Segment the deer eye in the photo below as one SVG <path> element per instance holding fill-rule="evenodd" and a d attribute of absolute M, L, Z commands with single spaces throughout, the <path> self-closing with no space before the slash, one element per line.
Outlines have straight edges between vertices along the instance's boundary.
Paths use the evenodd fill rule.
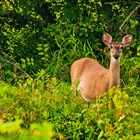
<path fill-rule="evenodd" d="M 110 49 L 114 48 L 112 47 L 114 46 L 110 45 Z"/>

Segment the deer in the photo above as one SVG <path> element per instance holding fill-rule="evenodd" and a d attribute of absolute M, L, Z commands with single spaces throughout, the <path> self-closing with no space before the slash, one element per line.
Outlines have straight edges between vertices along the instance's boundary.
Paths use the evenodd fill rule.
<path fill-rule="evenodd" d="M 76 90 L 80 91 L 81 96 L 84 98 L 87 103 L 93 103 L 98 97 L 106 92 L 111 88 L 115 86 L 115 87 L 120 88 L 120 60 L 122 53 L 123 48 L 130 45 L 132 38 L 132 36 L 130 35 L 126 35 L 122 38 L 122 42 L 112 42 L 112 36 L 108 33 L 105 32 L 103 35 L 102 40 L 106 46 L 107 45 L 110 49 L 110 65 L 108 69 L 104 67 L 96 60 L 92 58 L 82 58 L 75 61 L 73 63 L 71 66 L 70 71 L 71 81 L 72 85 L 72 89 L 76 88 Z M 77 86 L 76 87 L 76 83 L 77 79 L 79 81 Z"/>

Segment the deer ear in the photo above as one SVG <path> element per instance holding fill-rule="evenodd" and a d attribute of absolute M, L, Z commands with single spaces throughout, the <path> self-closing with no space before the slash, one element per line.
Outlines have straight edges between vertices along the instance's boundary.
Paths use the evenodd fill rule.
<path fill-rule="evenodd" d="M 132 36 L 131 35 L 127 35 L 123 37 L 122 42 L 123 45 L 126 46 L 130 45 L 130 44 L 132 40 Z"/>
<path fill-rule="evenodd" d="M 103 42 L 107 45 L 110 45 L 112 42 L 112 38 L 108 33 L 104 33 L 102 38 Z"/>

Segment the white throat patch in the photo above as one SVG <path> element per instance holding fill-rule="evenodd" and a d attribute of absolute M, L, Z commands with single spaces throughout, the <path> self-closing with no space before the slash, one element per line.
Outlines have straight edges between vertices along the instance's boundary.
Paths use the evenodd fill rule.
<path fill-rule="evenodd" d="M 112 55 L 111 60 L 112 58 L 112 62 L 116 62 L 119 63 L 120 61 L 120 57 L 117 59 L 115 59 Z"/>

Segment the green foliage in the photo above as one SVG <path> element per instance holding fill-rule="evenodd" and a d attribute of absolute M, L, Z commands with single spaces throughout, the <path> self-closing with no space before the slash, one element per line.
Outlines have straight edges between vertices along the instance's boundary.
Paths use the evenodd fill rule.
<path fill-rule="evenodd" d="M 18 0 L 4 0 L 0 2 L 1 9 L 0 12 L 0 95 L 0 139 L 7 139 L 11 140 L 18 139 L 31 139 L 35 140 L 44 139 L 98 139 L 111 139 L 115 140 L 122 139 L 140 139 L 140 90 L 140 44 L 139 40 L 140 36 L 139 11 L 140 4 L 138 1 L 132 2 L 109 2 L 89 0 L 86 1 L 82 0 L 67 1 L 59 0 L 30 0 L 26 1 Z M 125 48 L 123 57 L 121 63 L 121 91 L 114 88 L 100 98 L 92 105 L 88 107 L 84 100 L 79 95 L 75 96 L 71 94 L 70 79 L 69 74 L 70 66 L 74 60 L 84 57 L 90 57 L 95 58 L 107 68 L 109 65 L 109 50 L 103 44 L 101 39 L 103 32 L 108 32 L 112 35 L 114 40 L 120 39 L 126 34 L 132 34 L 133 38 L 131 46 Z"/>
<path fill-rule="evenodd" d="M 139 132 L 137 128 L 139 127 L 139 122 L 138 120 L 139 114 L 136 113 L 138 112 L 134 112 L 132 108 L 133 106 L 130 101 L 128 94 L 125 93 L 125 91 L 121 91 L 117 89 L 111 89 L 107 95 L 103 96 L 103 98 L 97 102 L 96 112 L 99 120 L 98 121 L 98 126 L 100 130 L 100 133 L 98 137 L 103 138 L 118 139 L 122 138 L 123 139 L 135 139 L 135 135 L 138 135 L 139 137 Z"/>
<path fill-rule="evenodd" d="M 88 107 L 84 100 L 82 99 L 80 95 L 76 96 L 72 94 L 70 85 L 66 83 L 61 82 L 55 78 L 48 77 L 42 70 L 38 75 L 36 79 L 28 79 L 24 85 L 20 85 L 18 88 L 10 86 L 2 82 L 0 84 L 0 96 L 1 102 L 0 106 L 4 108 L 4 113 L 2 114 L 1 123 L 5 120 L 10 122 L 8 123 L 2 124 L 0 133 L 3 134 L 7 133 L 11 136 L 15 136 L 17 137 L 23 134 L 22 131 L 26 130 L 27 138 L 31 131 L 32 128 L 36 127 L 35 123 L 42 124 L 44 120 L 53 124 L 53 127 L 56 133 L 54 137 L 64 137 L 67 139 L 134 139 L 139 138 L 140 116 L 140 110 L 138 106 L 140 100 L 139 98 L 131 97 L 128 96 L 129 92 L 130 91 L 125 90 L 121 91 L 115 88 L 113 88 L 107 93 L 102 96 L 93 104 Z M 40 125 L 39 130 L 43 133 L 42 129 L 48 130 L 50 128 Z M 41 133 L 37 131 L 34 132 L 37 136 Z M 48 137 L 42 134 L 44 138 Z M 14 127 L 9 127 L 14 124 Z M 61 132 L 64 136 L 60 135 Z M 138 93 L 139 89 L 136 89 Z M 15 120 L 17 122 L 11 122 Z M 23 121 L 17 121 L 21 119 Z M 20 129 L 18 128 L 20 123 Z M 130 90 L 133 91 L 133 88 Z M 134 104 L 137 102 L 138 104 Z"/>
<path fill-rule="evenodd" d="M 112 3 L 110 2 L 104 3 L 100 1 L 96 2 L 94 0 L 82 1 L 64 1 L 58 0 L 54 1 L 50 0 L 32 1 L 30 0 L 27 2 L 16 0 L 12 0 L 10 1 L 4 0 L 1 4 L 2 9 L 0 13 L 1 19 L 0 28 L 1 26 L 1 31 L 0 35 L 1 37 L 0 48 L 1 54 L 0 58 L 1 62 L 1 70 L 2 75 L 1 79 L 5 81 L 13 84 L 20 80 L 24 80 L 28 77 L 26 73 L 32 77 L 42 68 L 46 69 L 47 73 L 50 75 L 56 76 L 60 79 L 67 81 L 69 81 L 69 68 L 71 63 L 76 59 L 83 57 L 91 57 L 96 58 L 104 64 L 108 66 L 101 39 L 103 32 L 107 31 L 115 37 L 113 38 L 121 37 L 125 34 L 130 33 L 134 36 L 133 47 L 127 51 L 129 58 L 132 53 L 134 57 L 137 53 L 135 46 L 139 46 L 139 42 L 137 40 L 139 37 L 139 22 L 137 14 L 134 13 L 127 22 L 123 22 L 129 14 L 129 10 L 133 10 L 134 8 L 138 7 L 138 3 L 124 3 Z M 120 32 L 118 33 L 119 27 L 122 27 Z M 15 82 L 15 77 L 18 78 Z M 65 77 L 61 75 L 66 75 Z"/>
<path fill-rule="evenodd" d="M 22 124 L 22 121 L 20 120 L 15 120 L 17 121 L 9 122 L 8 122 L 4 124 L 1 123 L 0 126 L 0 132 L 1 134 L 7 136 L 8 134 L 8 137 L 7 138 L 3 136 L 0 137 L 1 140 L 18 140 L 16 139 L 23 140 L 27 140 L 25 139 L 32 140 L 47 140 L 45 139 L 50 140 L 59 138 L 61 138 L 59 139 L 64 138 L 59 134 L 54 133 L 53 128 L 52 130 L 52 125 L 46 122 L 44 122 L 41 124 L 39 124 L 33 123 L 27 131 L 27 129 L 23 129 L 20 125 Z"/>

